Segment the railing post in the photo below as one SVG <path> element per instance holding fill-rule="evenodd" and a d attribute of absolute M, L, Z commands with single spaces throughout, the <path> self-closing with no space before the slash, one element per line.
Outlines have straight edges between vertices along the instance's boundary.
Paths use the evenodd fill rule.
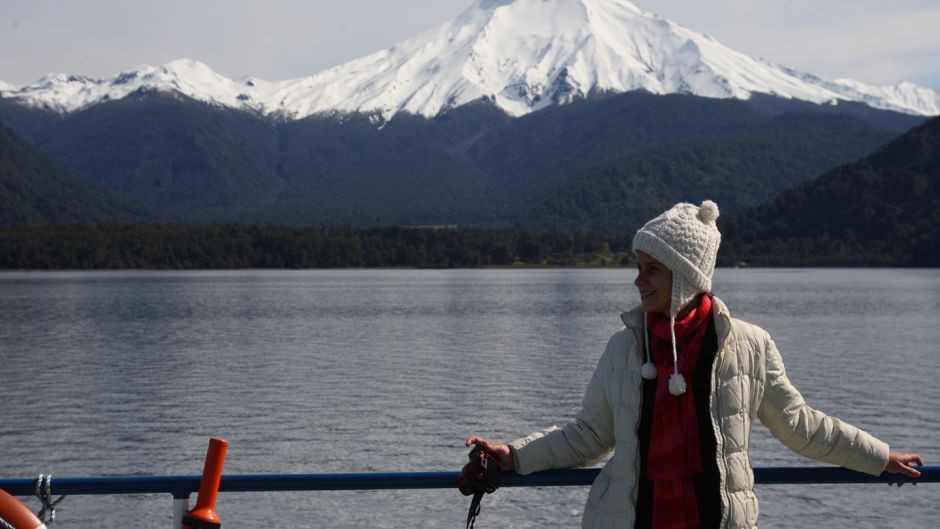
<path fill-rule="evenodd" d="M 189 494 L 181 495 L 183 494 L 173 494 L 173 529 L 181 529 L 183 518 L 189 510 Z"/>

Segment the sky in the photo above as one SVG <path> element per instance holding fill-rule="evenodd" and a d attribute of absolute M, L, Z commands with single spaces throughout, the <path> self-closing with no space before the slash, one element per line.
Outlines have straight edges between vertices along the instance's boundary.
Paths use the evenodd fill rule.
<path fill-rule="evenodd" d="M 231 79 L 248 75 L 267 80 L 282 80 L 302 77 L 385 48 L 456 16 L 475 0 L 0 0 L 0 80 L 15 85 L 31 84 L 47 73 L 69 73 L 104 78 L 141 64 L 159 65 L 181 57 L 198 60 Z M 637 5 L 696 31 L 710 35 L 731 48 L 829 79 L 847 78 L 878 85 L 908 81 L 940 91 L 940 0 L 636 0 Z"/>

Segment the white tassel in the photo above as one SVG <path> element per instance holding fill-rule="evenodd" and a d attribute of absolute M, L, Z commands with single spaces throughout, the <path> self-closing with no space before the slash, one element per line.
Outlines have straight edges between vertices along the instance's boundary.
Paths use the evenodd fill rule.
<path fill-rule="evenodd" d="M 649 345 L 650 340 L 647 328 L 648 313 L 644 313 L 644 341 L 646 356 L 646 362 L 641 367 L 641 376 L 647 380 L 652 380 L 657 378 L 658 374 L 657 370 L 654 364 L 652 363 Z"/>
<path fill-rule="evenodd" d="M 675 372 L 670 376 L 669 383 L 669 390 L 672 395 L 676 396 L 680 396 L 686 392 L 686 383 L 683 376 L 679 372 Z"/>
<path fill-rule="evenodd" d="M 670 319 L 670 325 L 672 344 L 672 351 L 674 371 L 669 380 L 669 390 L 672 395 L 678 396 L 684 394 L 686 391 L 686 384 L 684 378 L 679 372 L 678 368 L 677 349 L 675 333 L 675 318 L 673 315 Z"/>

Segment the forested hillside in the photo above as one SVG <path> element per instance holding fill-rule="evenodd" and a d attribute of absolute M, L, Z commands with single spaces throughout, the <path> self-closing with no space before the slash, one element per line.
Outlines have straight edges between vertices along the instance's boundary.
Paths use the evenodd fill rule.
<path fill-rule="evenodd" d="M 940 118 L 934 118 L 881 148 L 871 155 L 828 172 L 819 178 L 787 191 L 768 203 L 730 216 L 721 226 L 725 236 L 721 255 L 726 263 L 742 261 L 758 265 L 863 265 L 940 266 Z"/>
<path fill-rule="evenodd" d="M 755 205 L 789 187 L 870 152 L 924 118 L 876 110 L 857 104 L 821 105 L 762 96 L 747 101 L 712 99 L 683 95 L 660 96 L 638 91 L 615 95 L 601 95 L 512 119 L 487 102 L 462 106 L 431 119 L 401 113 L 385 124 L 361 114 L 316 115 L 302 120 L 281 122 L 243 111 L 215 107 L 180 96 L 143 92 L 63 116 L 41 109 L 27 109 L 0 99 L 0 115 L 29 141 L 72 172 L 107 189 L 123 193 L 160 212 L 164 220 L 181 219 L 190 222 L 253 222 L 299 226 L 452 225 L 494 228 L 521 227 L 550 231 L 595 231 L 614 234 L 631 229 L 650 212 L 673 202 L 719 193 L 726 212 Z"/>
<path fill-rule="evenodd" d="M 105 190 L 67 172 L 56 163 L 34 149 L 0 123 L 0 226 L 9 225 L 85 221 L 127 220 L 151 218 L 152 212 L 128 199 Z"/>

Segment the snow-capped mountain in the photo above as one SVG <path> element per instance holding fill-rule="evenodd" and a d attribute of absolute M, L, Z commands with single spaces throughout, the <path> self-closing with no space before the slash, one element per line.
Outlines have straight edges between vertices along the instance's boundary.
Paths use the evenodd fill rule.
<path fill-rule="evenodd" d="M 734 51 L 717 41 L 647 11 L 626 0 L 479 0 L 453 20 L 387 49 L 304 78 L 274 82 L 251 78 L 230 79 L 193 60 L 177 60 L 162 66 L 142 66 L 102 80 L 70 75 L 48 75 L 32 85 L 17 87 L 0 84 L 0 96 L 68 113 L 141 90 L 177 92 L 204 102 L 249 110 L 283 119 L 298 119 L 319 113 L 364 112 L 385 120 L 402 111 L 429 117 L 473 101 L 488 100 L 512 116 L 520 116 L 556 104 L 563 104 L 598 93 L 643 90 L 656 94 L 681 93 L 707 97 L 747 99 L 756 92 L 824 104 L 855 100 L 876 108 L 921 115 L 940 115 L 940 96 L 932 90 L 907 83 L 882 88 L 850 80 L 829 81 Z"/>

